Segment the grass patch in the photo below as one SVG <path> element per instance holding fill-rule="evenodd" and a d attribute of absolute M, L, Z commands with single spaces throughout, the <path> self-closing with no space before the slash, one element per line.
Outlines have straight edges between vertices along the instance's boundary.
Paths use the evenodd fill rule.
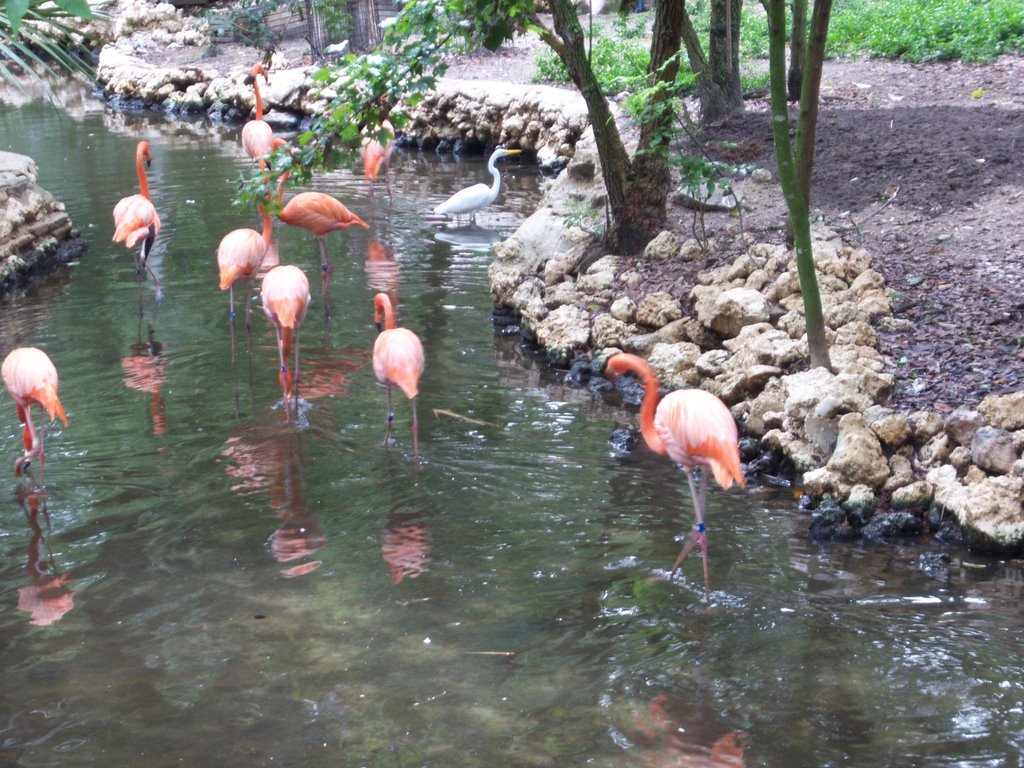
<path fill-rule="evenodd" d="M 867 56 L 912 61 L 961 60 L 969 62 L 985 62 L 1007 52 L 1024 51 L 1024 2 L 1020 0 L 841 0 L 833 7 L 826 54 L 831 58 Z M 592 61 L 599 82 L 606 95 L 643 88 L 649 59 L 649 39 L 647 34 L 652 22 L 652 12 L 600 17 L 593 22 Z M 740 53 L 742 61 L 768 58 L 767 25 L 763 8 L 757 0 L 745 1 L 741 26 Z M 532 80 L 545 83 L 570 83 L 569 76 L 554 52 L 546 51 L 537 58 Z M 706 40 L 710 15 L 708 0 L 692 0 L 686 5 L 698 33 Z M 683 63 L 676 85 L 683 94 L 692 92 L 695 76 Z M 766 77 L 745 78 L 742 86 L 745 94 L 764 92 Z"/>

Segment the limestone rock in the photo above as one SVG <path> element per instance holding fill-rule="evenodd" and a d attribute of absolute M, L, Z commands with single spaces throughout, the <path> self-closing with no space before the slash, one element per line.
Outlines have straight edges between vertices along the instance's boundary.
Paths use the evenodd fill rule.
<path fill-rule="evenodd" d="M 1003 395 L 990 395 L 984 398 L 978 408 L 990 425 L 1005 430 L 1017 430 L 1024 429 L 1024 391 Z"/>
<path fill-rule="evenodd" d="M 563 361 L 570 357 L 573 351 L 586 347 L 590 339 L 590 324 L 587 315 L 577 307 L 570 305 L 563 305 L 548 314 L 535 328 L 536 341 L 547 350 L 550 356 Z"/>
<path fill-rule="evenodd" d="M 654 239 L 649 242 L 644 250 L 643 258 L 660 261 L 664 261 L 676 257 L 679 253 L 681 245 L 677 236 L 672 231 L 664 230 L 657 235 Z"/>
<path fill-rule="evenodd" d="M 984 418 L 980 412 L 964 407 L 956 409 L 946 417 L 944 427 L 947 434 L 960 446 L 970 446 L 976 433 L 984 424 Z"/>
<path fill-rule="evenodd" d="M 828 468 L 838 473 L 848 485 L 862 484 L 874 488 L 880 488 L 888 477 L 888 465 L 877 437 L 866 425 L 861 413 L 847 413 L 839 419 L 839 434 L 835 449 L 827 464 Z"/>
<path fill-rule="evenodd" d="M 968 487 L 961 484 L 953 467 L 946 464 L 931 470 L 926 478 L 935 488 L 934 501 L 939 509 L 954 514 L 962 526 L 969 548 L 975 551 L 1003 556 L 1011 556 L 1024 551 L 1024 478 L 1008 476 L 989 477 Z"/>
<path fill-rule="evenodd" d="M 682 308 L 678 300 L 666 292 L 656 292 L 642 298 L 636 308 L 636 321 L 639 325 L 659 328 L 674 320 L 680 319 L 682 315 Z"/>
<path fill-rule="evenodd" d="M 700 378 L 695 369 L 695 364 L 701 353 L 700 348 L 690 342 L 681 342 L 673 344 L 659 343 L 655 344 L 647 360 L 659 375 L 659 379 L 673 389 L 696 386 Z"/>
<path fill-rule="evenodd" d="M 738 287 L 719 292 L 713 302 L 704 301 L 697 304 L 698 319 L 706 326 L 725 337 L 729 338 L 738 335 L 744 326 L 768 321 L 770 316 L 767 301 L 760 292 L 743 287 Z"/>
<path fill-rule="evenodd" d="M 971 443 L 971 451 L 974 463 L 984 469 L 994 473 L 1007 474 L 1011 471 L 1013 465 L 1020 457 L 1014 448 L 1012 436 L 1004 430 L 986 426 L 977 430 Z"/>

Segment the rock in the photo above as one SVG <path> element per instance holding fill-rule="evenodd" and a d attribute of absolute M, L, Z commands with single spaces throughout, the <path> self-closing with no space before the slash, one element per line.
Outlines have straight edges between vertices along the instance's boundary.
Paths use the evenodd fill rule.
<path fill-rule="evenodd" d="M 600 313 L 594 319 L 592 325 L 592 336 L 594 347 L 599 350 L 614 347 L 622 347 L 625 339 L 635 332 L 634 328 L 606 313 Z"/>
<path fill-rule="evenodd" d="M 1000 556 L 1014 556 L 1024 551 L 1024 478 L 1006 476 L 990 477 L 968 487 L 961 484 L 953 467 L 945 464 L 930 471 L 926 478 L 935 488 L 934 503 L 939 509 L 955 515 L 963 530 L 969 548 L 973 551 Z"/>
<path fill-rule="evenodd" d="M 877 438 L 864 422 L 863 416 L 859 413 L 847 413 L 839 419 L 839 434 L 835 449 L 826 466 L 831 470 L 839 474 L 849 486 L 861 484 L 874 488 L 880 488 L 888 477 L 888 465 Z"/>
<path fill-rule="evenodd" d="M 877 506 L 877 497 L 874 490 L 870 486 L 859 484 L 852 487 L 842 505 L 843 509 L 850 513 L 855 513 L 859 521 L 865 521 L 872 516 Z"/>
<path fill-rule="evenodd" d="M 876 516 L 863 529 L 863 537 L 875 540 L 885 540 L 894 538 L 921 535 L 924 528 L 922 520 L 916 515 L 905 511 L 900 511 Z"/>
<path fill-rule="evenodd" d="M 1024 429 L 1024 391 L 1005 395 L 990 395 L 984 398 L 978 408 L 990 425 L 1002 429 L 1011 431 Z"/>
<path fill-rule="evenodd" d="M 535 328 L 536 341 L 546 349 L 551 359 L 561 362 L 568 362 L 574 351 L 585 348 L 590 340 L 590 324 L 587 315 L 576 306 L 564 305 L 549 313 Z"/>
<path fill-rule="evenodd" d="M 671 231 L 666 230 L 661 232 L 652 240 L 645 247 L 643 255 L 645 259 L 664 261 L 677 256 L 679 253 L 681 245 L 677 236 Z"/>
<path fill-rule="evenodd" d="M 889 411 L 883 415 L 868 421 L 870 428 L 886 447 L 893 450 L 907 442 L 911 436 L 911 429 L 909 421 L 904 414 Z"/>
<path fill-rule="evenodd" d="M 970 449 L 961 445 L 956 447 L 950 452 L 949 459 L 950 464 L 955 467 L 960 475 L 963 475 L 971 464 L 973 459 Z"/>
<path fill-rule="evenodd" d="M 972 442 L 976 433 L 984 424 L 984 417 L 977 411 L 964 407 L 956 409 L 946 417 L 944 427 L 947 434 L 960 446 L 969 446 Z"/>
<path fill-rule="evenodd" d="M 953 447 L 950 438 L 944 433 L 936 435 L 919 449 L 919 460 L 924 467 L 934 467 L 945 462 L 948 458 Z"/>
<path fill-rule="evenodd" d="M 934 490 L 933 486 L 928 481 L 917 481 L 894 491 L 891 497 L 891 504 L 894 509 L 926 509 L 932 502 Z"/>
<path fill-rule="evenodd" d="M 695 364 L 701 354 L 699 347 L 689 342 L 681 342 L 673 344 L 659 343 L 655 344 L 647 360 L 659 375 L 659 380 L 665 382 L 670 389 L 674 389 L 694 386 L 698 383 L 700 378 L 695 369 Z"/>
<path fill-rule="evenodd" d="M 971 443 L 971 451 L 974 463 L 982 468 L 994 473 L 1009 474 L 1015 462 L 1021 458 L 1014 448 L 1013 440 L 1010 434 L 1004 430 L 993 427 L 985 426 L 977 430 Z"/>
<path fill-rule="evenodd" d="M 898 454 L 894 454 L 888 458 L 889 466 L 889 476 L 884 485 L 882 490 L 890 493 L 899 488 L 904 487 L 914 482 L 914 477 L 912 464 L 908 458 Z"/>
<path fill-rule="evenodd" d="M 630 323 L 635 319 L 636 305 L 628 296 L 621 296 L 612 302 L 610 309 L 610 313 L 615 319 L 625 323 Z"/>
<path fill-rule="evenodd" d="M 656 292 L 642 298 L 636 308 L 636 322 L 640 325 L 659 328 L 674 320 L 682 318 L 682 308 L 678 300 L 666 292 Z"/>
<path fill-rule="evenodd" d="M 737 336 L 744 326 L 769 321 L 769 313 L 767 301 L 760 292 L 741 287 L 729 289 L 717 294 L 713 302 L 699 301 L 697 305 L 698 319 L 709 328 L 727 338 Z"/>
<path fill-rule="evenodd" d="M 916 411 L 911 413 L 908 417 L 912 430 L 915 444 L 919 445 L 923 445 L 944 430 L 944 422 L 941 416 L 932 411 Z"/>

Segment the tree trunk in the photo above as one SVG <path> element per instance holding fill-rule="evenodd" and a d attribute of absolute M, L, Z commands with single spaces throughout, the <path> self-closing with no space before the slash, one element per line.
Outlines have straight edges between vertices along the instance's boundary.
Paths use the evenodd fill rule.
<path fill-rule="evenodd" d="M 715 122 L 742 111 L 743 103 L 739 72 L 739 52 L 741 0 L 711 0 L 710 32 L 707 65 L 697 76 L 697 93 L 701 107 L 701 122 L 706 123 Z"/>
<path fill-rule="evenodd" d="M 787 82 L 788 100 L 794 102 L 800 101 L 806 53 L 807 0 L 792 0 L 792 22 L 790 42 L 790 59 Z"/>
<path fill-rule="evenodd" d="M 762 0 L 768 14 L 770 85 L 773 138 L 779 178 L 789 214 L 789 222 L 793 237 L 800 285 L 804 304 L 810 366 L 831 369 L 831 365 L 819 290 L 812 253 L 808 201 L 801 188 L 790 138 L 786 84 L 785 41 L 785 0 Z"/>
<path fill-rule="evenodd" d="M 550 0 L 555 36 L 545 40 L 560 57 L 588 107 L 607 193 L 611 219 L 606 238 L 609 247 L 627 253 L 639 252 L 664 226 L 671 178 L 667 160 L 668 140 L 675 117 L 670 108 L 669 90 L 659 91 L 648 105 L 647 116 L 642 123 L 637 155 L 631 160 L 626 150 L 606 99 L 591 68 L 586 49 L 586 38 L 570 0 Z M 677 0 L 667 0 L 657 5 L 652 35 L 651 70 L 652 82 L 673 82 L 679 65 L 672 62 L 678 53 L 685 6 Z"/>
<path fill-rule="evenodd" d="M 802 86 L 799 99 L 800 107 L 796 136 L 797 177 L 801 192 L 810 209 L 811 193 L 811 181 L 814 159 L 815 141 L 821 79 L 825 54 L 825 48 L 832 4 L 832 0 L 815 0 L 813 8 L 810 45 L 807 49 Z"/>

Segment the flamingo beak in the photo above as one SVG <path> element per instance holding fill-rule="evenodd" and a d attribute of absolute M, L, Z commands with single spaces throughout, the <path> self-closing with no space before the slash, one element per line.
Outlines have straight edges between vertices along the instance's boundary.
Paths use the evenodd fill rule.
<path fill-rule="evenodd" d="M 16 459 L 14 465 L 15 477 L 21 477 L 29 467 L 31 459 L 23 456 Z"/>

